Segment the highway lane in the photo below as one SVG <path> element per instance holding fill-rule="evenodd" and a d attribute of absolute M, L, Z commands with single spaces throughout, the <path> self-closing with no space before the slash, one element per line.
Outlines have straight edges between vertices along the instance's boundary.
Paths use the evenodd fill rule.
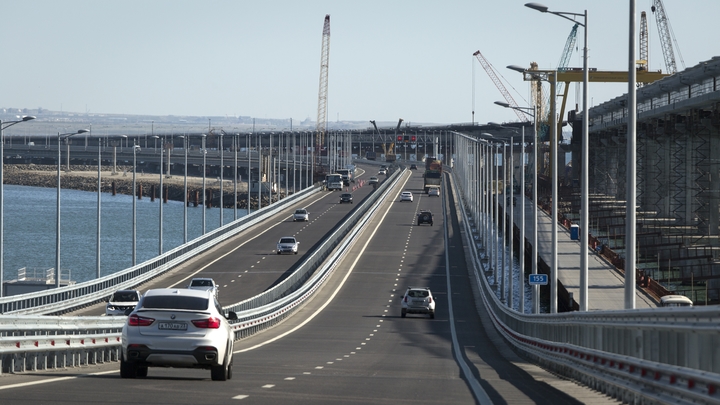
<path fill-rule="evenodd" d="M 472 293 L 456 216 L 452 213 L 447 222 L 443 219 L 440 199 L 419 194 L 421 178 L 414 173 L 404 188 L 414 192 L 415 202 L 397 203 L 398 190 L 373 219 L 324 287 L 295 315 L 272 329 L 236 343 L 234 379 L 227 383 L 209 381 L 209 372 L 192 370 L 151 369 L 146 379 L 126 380 L 118 378 L 117 363 L 51 373 L 31 373 L 0 378 L 0 394 L 3 404 L 96 402 L 152 404 L 167 403 L 316 404 L 356 403 L 401 404 L 433 403 L 456 404 L 479 403 L 484 396 L 494 403 L 614 403 L 592 391 L 563 381 L 515 356 L 488 324 Z M 400 318 L 400 296 L 407 285 L 428 285 L 437 297 L 437 313 L 434 321 L 418 314 Z M 435 226 L 415 225 L 415 213 L 419 208 L 430 208 L 435 214 Z M 30 383 L 59 377 L 69 379 L 33 385 L 12 386 L 17 383 Z M 447 205 L 451 214 L 454 201 L 450 199 Z M 447 244 L 443 225 L 448 225 Z"/>
<path fill-rule="evenodd" d="M 153 288 L 176 287 L 186 287 L 192 277 L 212 277 L 219 286 L 219 300 L 222 306 L 233 304 L 263 292 L 289 275 L 315 245 L 322 241 L 333 228 L 374 190 L 367 184 L 352 191 L 354 198 L 354 204 L 339 204 L 340 193 L 323 191 L 310 197 L 306 200 L 284 210 L 271 218 L 220 244 L 215 248 L 184 263 L 166 274 L 148 282 L 139 288 L 142 292 Z M 283 236 L 295 236 L 300 243 L 298 255 L 286 254 L 276 255 L 276 242 Z M 88 316 L 104 314 L 105 303 L 101 303 L 75 311 L 72 315 Z M 307 208 L 310 213 L 310 220 L 306 222 L 293 222 L 292 214 L 296 208 Z M 374 173 L 374 168 L 368 167 L 366 173 Z"/>

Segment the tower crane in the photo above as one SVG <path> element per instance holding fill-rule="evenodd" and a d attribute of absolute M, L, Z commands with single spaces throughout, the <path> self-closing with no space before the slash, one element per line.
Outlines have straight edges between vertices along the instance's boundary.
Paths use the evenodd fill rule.
<path fill-rule="evenodd" d="M 672 74 L 677 73 L 677 66 L 672 43 L 675 42 L 676 46 L 677 46 L 677 41 L 675 40 L 669 20 L 665 12 L 664 6 L 661 0 L 653 0 L 651 9 L 655 16 L 658 28 L 660 41 L 667 73 Z M 684 62 L 680 53 L 679 46 L 677 49 L 683 68 L 685 68 Z"/>
<path fill-rule="evenodd" d="M 322 43 L 318 101 L 318 110 L 316 131 L 317 133 L 316 144 L 318 153 L 315 154 L 318 160 L 316 167 L 316 171 L 322 172 L 320 169 L 321 158 L 319 153 L 324 145 L 326 132 L 327 108 L 328 84 L 329 50 L 330 42 L 330 15 L 325 15 L 322 37 Z M 330 152 L 328 147 L 328 154 Z M 330 155 L 328 157 L 330 162 Z"/>
<path fill-rule="evenodd" d="M 510 94 L 499 79 L 495 73 L 492 67 L 489 63 L 480 52 L 479 50 L 472 54 L 476 57 L 491 79 L 503 96 L 508 104 L 513 107 L 518 107 L 517 103 L 514 100 Z M 516 115 L 517 115 L 521 122 L 527 122 L 529 121 L 526 114 L 517 108 L 512 108 Z"/>

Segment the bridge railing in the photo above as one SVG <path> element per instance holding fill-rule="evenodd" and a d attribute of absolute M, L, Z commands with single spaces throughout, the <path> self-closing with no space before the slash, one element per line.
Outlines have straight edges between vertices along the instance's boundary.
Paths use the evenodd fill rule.
<path fill-rule="evenodd" d="M 76 284 L 48 290 L 4 297 L 0 299 L 0 314 L 57 314 L 105 300 L 114 290 L 134 288 L 160 275 L 176 266 L 250 227 L 303 198 L 320 191 L 319 185 L 301 191 L 228 224 L 214 230 L 145 262 L 124 270 L 96 279 Z"/>
<path fill-rule="evenodd" d="M 127 317 L 81 317 L 18 315 L 5 315 L 0 318 L 0 374 L 4 372 L 14 373 L 35 370 L 70 367 L 119 360 L 120 334 Z M 368 222 L 379 205 L 401 178 L 399 169 L 361 204 L 340 224 L 334 229 L 333 233 L 305 259 L 288 279 L 262 294 L 224 308 L 225 311 L 236 311 L 239 319 L 232 325 L 237 340 L 276 324 L 289 315 L 314 293 L 331 274 L 338 262 L 349 251 L 348 247 Z"/>
<path fill-rule="evenodd" d="M 477 196 L 468 195 L 461 179 L 453 179 L 458 192 L 457 200 L 461 201 L 463 233 L 478 292 L 495 327 L 508 343 L 542 365 L 619 399 L 631 403 L 720 403 L 720 353 L 717 349 L 720 345 L 720 307 L 662 308 L 635 310 L 578 312 L 551 314 L 522 314 L 508 307 L 500 301 L 489 282 L 479 254 L 479 219 L 467 212 L 466 203 L 476 201 Z"/>

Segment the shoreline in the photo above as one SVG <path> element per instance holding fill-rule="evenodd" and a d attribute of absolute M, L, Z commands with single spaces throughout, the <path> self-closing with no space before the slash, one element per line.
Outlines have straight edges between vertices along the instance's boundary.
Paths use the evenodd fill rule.
<path fill-rule="evenodd" d="M 32 164 L 24 165 L 11 165 L 5 164 L 3 168 L 3 184 L 50 188 L 57 188 L 57 166 L 39 165 Z M 98 192 L 97 167 L 86 166 L 70 166 L 70 171 L 60 170 L 61 188 L 92 192 Z M 132 172 L 119 165 L 114 175 L 111 170 L 101 171 L 101 193 L 132 195 Z M 160 173 L 152 174 L 143 173 L 136 175 L 136 185 L 142 198 L 153 198 L 151 194 L 155 194 L 154 198 L 159 198 Z M 167 200 L 184 202 L 184 176 L 164 176 L 163 181 L 163 186 Z M 197 198 L 198 204 L 202 204 L 202 177 L 188 177 L 187 187 L 188 195 L 188 205 L 194 205 Z M 218 206 L 220 202 L 220 185 L 218 180 L 205 178 L 205 189 L 207 194 L 208 208 Z M 233 208 L 234 184 L 231 180 L 225 180 L 223 186 L 223 202 L 224 208 Z M 238 182 L 237 209 L 247 209 L 247 182 Z M 250 209 L 257 209 L 257 196 L 250 195 Z M 263 196 L 263 207 L 269 204 L 269 196 Z M 273 202 L 278 201 L 278 196 L 273 194 Z M 280 199 L 285 197 L 281 194 Z"/>

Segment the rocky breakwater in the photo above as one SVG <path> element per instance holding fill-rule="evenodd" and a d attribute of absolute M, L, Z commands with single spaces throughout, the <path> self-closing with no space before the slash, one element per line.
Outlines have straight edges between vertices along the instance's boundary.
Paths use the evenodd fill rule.
<path fill-rule="evenodd" d="M 51 188 L 57 188 L 57 166 L 39 165 L 30 164 L 28 165 L 5 165 L 3 173 L 3 183 L 7 184 Z M 70 166 L 69 172 L 64 165 L 60 171 L 61 188 L 92 192 L 97 192 L 97 168 L 89 166 Z M 131 167 L 118 166 L 116 174 L 109 171 L 101 171 L 101 192 L 106 193 L 112 193 L 132 195 L 132 174 Z M 136 182 L 139 194 L 143 198 L 151 198 L 151 194 L 155 193 L 155 198 L 159 198 L 160 174 L 136 173 Z M 184 201 L 184 176 L 166 176 L 163 180 L 163 186 L 167 200 Z M 202 178 L 188 177 L 188 199 L 189 205 L 193 205 L 196 201 L 202 205 Z M 205 188 L 209 207 L 217 207 L 220 203 L 220 186 L 219 181 L 206 179 Z M 234 184 L 230 181 L 225 181 L 223 185 L 223 205 L 227 208 L 233 208 Z M 239 183 L 237 199 L 235 203 L 239 209 L 247 209 L 247 183 Z M 250 199 L 250 209 L 256 209 L 258 205 L 257 195 L 252 195 Z M 263 207 L 269 204 L 269 196 L 263 195 Z M 284 198 L 283 194 L 273 196 L 273 201 Z"/>

